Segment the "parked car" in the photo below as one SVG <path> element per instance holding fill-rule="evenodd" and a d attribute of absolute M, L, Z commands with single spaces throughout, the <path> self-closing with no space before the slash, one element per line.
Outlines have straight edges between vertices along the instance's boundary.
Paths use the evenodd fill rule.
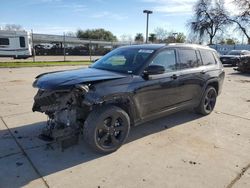
<path fill-rule="evenodd" d="M 207 115 L 211 113 L 215 106 L 217 97 L 221 92 L 225 74 L 223 68 L 216 51 L 208 47 L 204 47 L 199 45 L 179 44 L 173 44 L 171 45 L 138 45 L 122 47 L 112 51 L 97 61 L 88 68 L 84 68 L 73 70 L 45 73 L 37 76 L 33 86 L 39 89 L 37 94 L 34 99 L 33 111 L 45 113 L 49 118 L 48 122 L 40 138 L 52 140 L 52 139 L 61 141 L 63 145 L 68 145 L 68 141 L 77 140 L 81 132 L 87 144 L 94 150 L 101 153 L 108 153 L 116 151 L 127 139 L 131 126 L 135 126 L 154 119 L 182 110 L 190 108 L 203 115 Z"/>
<path fill-rule="evenodd" d="M 237 66 L 237 65 L 244 56 L 250 56 L 250 51 L 246 50 L 231 50 L 233 51 L 229 51 L 226 55 L 223 55 L 220 57 L 222 64 L 228 64 L 233 66 Z"/>

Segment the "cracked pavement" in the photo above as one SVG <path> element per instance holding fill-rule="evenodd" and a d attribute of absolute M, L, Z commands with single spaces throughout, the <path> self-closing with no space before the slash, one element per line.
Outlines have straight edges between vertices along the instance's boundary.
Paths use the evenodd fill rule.
<path fill-rule="evenodd" d="M 250 75 L 243 75 L 233 71 L 230 67 L 226 68 L 226 77 L 222 94 L 218 99 L 215 112 L 208 116 L 204 117 L 195 114 L 191 111 L 185 111 L 136 127 L 132 128 L 128 141 L 117 152 L 105 156 L 91 153 L 81 139 L 79 144 L 62 152 L 56 143 L 47 143 L 38 139 L 38 135 L 47 120 L 44 114 L 30 112 L 36 90 L 31 85 L 35 76 L 40 73 L 57 70 L 79 68 L 77 67 L 39 67 L 36 68 L 0 69 L 0 168 L 0 187 L 70 187 L 125 187 L 183 187 L 187 188 L 200 187 L 224 187 L 228 188 L 235 187 L 250 187 Z"/>

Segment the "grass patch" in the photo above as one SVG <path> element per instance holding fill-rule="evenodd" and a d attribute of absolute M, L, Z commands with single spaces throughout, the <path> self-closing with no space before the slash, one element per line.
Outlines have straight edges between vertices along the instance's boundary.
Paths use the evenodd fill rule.
<path fill-rule="evenodd" d="M 11 68 L 28 67 L 37 67 L 54 66 L 68 66 L 85 65 L 89 65 L 92 63 L 89 61 L 64 61 L 66 62 L 62 61 L 46 62 L 30 62 L 26 61 L 28 62 L 0 62 L 0 68 Z"/>

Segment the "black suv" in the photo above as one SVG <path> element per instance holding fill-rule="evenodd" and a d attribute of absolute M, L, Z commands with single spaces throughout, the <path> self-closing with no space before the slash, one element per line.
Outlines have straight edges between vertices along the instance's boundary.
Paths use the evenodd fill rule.
<path fill-rule="evenodd" d="M 49 118 L 47 126 L 44 129 L 40 137 L 47 140 L 59 140 L 63 147 L 67 147 L 71 143 L 77 143 L 78 137 L 82 134 L 87 144 L 97 152 L 108 153 L 116 151 L 125 141 L 129 133 L 131 126 L 137 125 L 150 120 L 164 116 L 174 112 L 190 108 L 195 109 L 199 114 L 207 115 L 211 113 L 215 106 L 217 96 L 220 94 L 225 74 L 216 51 L 210 48 L 197 45 L 179 44 L 173 44 L 169 45 L 137 45 L 122 47 L 114 50 L 98 60 L 88 68 L 47 73 L 37 76 L 33 86 L 40 89 L 34 99 L 33 111 L 37 111 L 45 113 Z"/>

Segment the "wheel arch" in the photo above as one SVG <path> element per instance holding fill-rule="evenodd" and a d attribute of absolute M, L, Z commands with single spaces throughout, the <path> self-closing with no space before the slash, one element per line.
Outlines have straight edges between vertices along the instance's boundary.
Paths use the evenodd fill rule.
<path fill-rule="evenodd" d="M 219 82 L 217 78 L 213 78 L 213 79 L 208 80 L 203 90 L 203 94 L 205 92 L 207 87 L 210 86 L 214 87 L 217 93 L 218 94 L 219 94 L 219 90 L 220 90 L 219 86 Z"/>
<path fill-rule="evenodd" d="M 130 119 L 130 124 L 133 125 L 134 125 L 137 119 L 138 119 L 138 115 L 135 104 L 134 103 L 132 99 L 129 95 L 121 95 L 117 96 L 117 95 L 115 96 L 110 96 L 103 98 L 105 99 L 99 100 L 94 105 L 93 103 L 92 109 L 93 109 L 105 106 L 110 105 L 116 106 L 124 110 L 128 115 Z"/>

